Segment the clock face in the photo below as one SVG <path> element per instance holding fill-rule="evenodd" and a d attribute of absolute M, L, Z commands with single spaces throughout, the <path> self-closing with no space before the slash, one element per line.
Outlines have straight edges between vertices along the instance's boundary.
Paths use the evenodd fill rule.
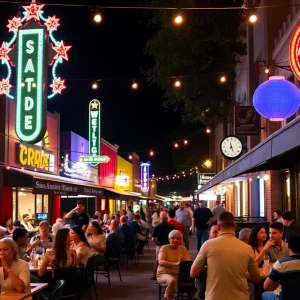
<path fill-rule="evenodd" d="M 241 140 L 235 136 L 227 136 L 222 140 L 221 145 L 220 144 L 222 154 L 228 159 L 235 159 L 239 157 L 242 153 L 243 149 L 243 146 Z"/>

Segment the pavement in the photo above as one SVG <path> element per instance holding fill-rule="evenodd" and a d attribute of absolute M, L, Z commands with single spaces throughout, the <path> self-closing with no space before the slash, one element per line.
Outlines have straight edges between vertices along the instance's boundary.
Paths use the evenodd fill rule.
<path fill-rule="evenodd" d="M 110 300 L 115 300 L 119 299 L 126 300 L 158 300 L 158 287 L 155 280 L 150 279 L 153 275 L 153 269 L 155 258 L 155 246 L 150 240 L 150 250 L 146 249 L 144 251 L 144 256 L 140 257 L 140 262 L 137 268 L 134 264 L 129 263 L 129 268 L 128 272 L 124 266 L 121 266 L 121 274 L 123 282 L 120 282 L 117 270 L 113 269 L 111 272 L 111 288 L 109 287 L 108 280 L 105 276 L 98 275 L 98 280 L 96 284 L 98 299 L 91 290 L 93 299 Z M 193 260 L 196 255 L 196 247 L 195 236 L 190 237 L 190 253 Z"/>

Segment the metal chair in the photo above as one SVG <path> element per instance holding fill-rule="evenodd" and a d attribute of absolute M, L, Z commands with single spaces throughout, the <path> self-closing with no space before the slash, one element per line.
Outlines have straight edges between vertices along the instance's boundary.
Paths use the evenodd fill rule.
<path fill-rule="evenodd" d="M 62 293 L 65 283 L 66 283 L 65 280 L 58 280 L 55 285 L 54 285 L 52 290 L 50 294 L 48 295 L 41 293 L 39 295 L 39 299 L 52 300 L 60 300 L 61 298 Z"/>
<path fill-rule="evenodd" d="M 297 271 L 289 273 L 283 275 L 283 277 L 280 281 L 282 288 L 282 300 L 297 300 L 299 299 L 300 289 L 300 283 L 299 285 L 300 279 L 300 271 L 296 272 Z"/>
<path fill-rule="evenodd" d="M 126 264 L 126 268 L 127 272 L 128 270 L 129 261 L 134 262 L 136 267 L 137 268 L 139 261 L 137 254 L 137 249 L 130 249 L 124 248 L 122 249 L 121 260 L 121 265 Z"/>

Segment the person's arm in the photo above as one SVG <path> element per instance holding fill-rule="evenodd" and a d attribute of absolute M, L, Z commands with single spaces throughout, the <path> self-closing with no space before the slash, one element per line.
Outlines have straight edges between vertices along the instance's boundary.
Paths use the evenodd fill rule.
<path fill-rule="evenodd" d="M 274 291 L 279 285 L 279 281 L 280 283 L 282 272 L 281 274 L 282 269 L 281 264 L 280 265 L 279 261 L 276 261 L 267 279 L 265 280 L 264 285 L 264 289 L 268 291 Z"/>
<path fill-rule="evenodd" d="M 261 251 L 256 257 L 256 261 L 257 265 L 260 265 L 263 260 L 264 256 L 270 247 L 274 245 L 274 241 L 270 240 L 268 240 Z"/>
<path fill-rule="evenodd" d="M 210 224 L 213 220 L 214 221 L 215 218 L 214 215 L 210 209 L 208 207 L 209 212 L 209 216 L 210 218 L 206 224 Z"/>
<path fill-rule="evenodd" d="M 80 263 L 84 255 L 82 252 L 81 247 L 79 247 L 76 249 L 75 262 L 75 266 L 78 266 Z"/>
<path fill-rule="evenodd" d="M 253 253 L 251 246 L 248 251 L 249 251 L 249 256 L 248 271 L 247 276 L 246 274 L 247 279 L 251 281 L 256 284 L 260 283 L 260 279 L 261 280 L 259 271 L 258 266 L 255 259 L 254 252 Z"/>
<path fill-rule="evenodd" d="M 29 284 L 30 280 L 29 278 L 30 278 L 29 266 L 26 264 L 25 263 L 21 270 L 20 269 L 20 274 L 16 274 L 11 270 L 3 256 L 0 256 L 1 263 L 4 269 L 7 273 L 13 287 L 20 293 L 24 292 L 25 289 L 28 284 Z M 27 271 L 26 269 L 27 266 Z"/>
<path fill-rule="evenodd" d="M 206 261 L 207 261 L 207 242 L 202 245 L 202 246 L 199 253 L 196 258 L 192 265 L 190 272 L 190 276 L 193 278 L 198 278 L 200 275 L 201 271 L 204 266 Z"/>
<path fill-rule="evenodd" d="M 157 229 L 155 226 L 152 236 L 152 240 L 156 245 L 160 245 L 160 244 L 157 238 Z"/>
<path fill-rule="evenodd" d="M 276 282 L 272 281 L 269 277 L 265 280 L 264 285 L 264 289 L 267 291 L 272 291 L 277 290 L 275 289 L 279 286 L 279 282 Z"/>
<path fill-rule="evenodd" d="M 74 208 L 69 212 L 65 215 L 65 218 L 70 219 L 74 216 L 73 215 L 77 208 L 77 206 Z"/>
<path fill-rule="evenodd" d="M 38 271 L 38 273 L 39 277 L 43 277 L 45 275 L 47 268 L 48 265 L 50 260 L 49 261 L 49 256 L 47 251 L 46 253 L 43 260 L 41 265 Z"/>
<path fill-rule="evenodd" d="M 191 229 L 194 234 L 195 230 L 195 217 L 193 217 L 192 220 L 192 224 Z"/>
<path fill-rule="evenodd" d="M 30 255 L 29 254 L 31 253 L 32 249 L 36 247 L 36 246 L 40 244 L 40 240 L 38 239 L 37 238 L 34 242 L 29 244 L 26 250 L 26 254 Z"/>

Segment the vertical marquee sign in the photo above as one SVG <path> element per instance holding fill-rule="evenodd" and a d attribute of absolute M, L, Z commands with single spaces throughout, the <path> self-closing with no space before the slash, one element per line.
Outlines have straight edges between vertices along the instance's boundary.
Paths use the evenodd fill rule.
<path fill-rule="evenodd" d="M 57 67 L 65 61 L 68 61 L 68 52 L 71 46 L 66 46 L 63 40 L 56 40 L 55 33 L 60 25 L 59 20 L 56 16 L 44 16 L 44 4 L 37 5 L 35 0 L 32 0 L 30 4 L 22 7 L 24 11 L 8 21 L 7 29 L 12 36 L 10 41 L 0 43 L 0 67 L 3 65 L 7 72 L 1 72 L 5 77 L 0 79 L 0 95 L 6 95 L 7 98 L 16 99 L 16 113 L 15 130 L 19 140 L 28 143 L 36 143 L 43 139 L 46 129 L 47 98 L 50 99 L 59 94 L 66 88 L 64 80 L 58 77 Z M 13 88 L 12 79 L 12 67 L 17 66 L 17 76 L 14 90 Z M 51 84 L 47 87 L 48 76 L 47 75 L 48 65 L 51 65 Z"/>
<path fill-rule="evenodd" d="M 143 193 L 147 193 L 149 190 L 149 174 L 150 164 L 149 162 L 147 163 L 142 163 L 140 164 L 141 168 L 141 190 Z"/>
<path fill-rule="evenodd" d="M 44 94 L 44 86 L 43 81 L 46 77 L 45 56 L 45 28 L 37 28 L 35 29 L 23 29 L 19 30 L 18 38 L 17 81 L 17 90 L 16 113 L 16 133 L 21 141 L 34 143 L 40 141 L 44 136 L 46 129 L 46 100 Z"/>
<path fill-rule="evenodd" d="M 93 99 L 89 104 L 89 155 L 80 157 L 81 162 L 88 163 L 92 166 L 96 166 L 100 163 L 106 163 L 109 161 L 109 157 L 105 156 L 101 156 L 101 147 L 100 149 L 101 141 L 101 104 L 98 99 Z"/>

